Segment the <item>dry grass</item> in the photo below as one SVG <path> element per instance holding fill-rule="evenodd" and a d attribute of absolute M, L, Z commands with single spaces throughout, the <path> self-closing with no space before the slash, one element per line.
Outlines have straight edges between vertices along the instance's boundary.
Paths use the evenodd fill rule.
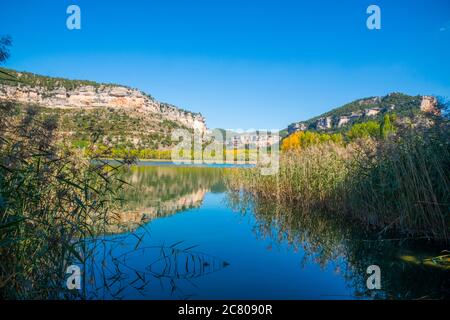
<path fill-rule="evenodd" d="M 108 225 L 111 221 L 111 210 L 114 206 L 121 182 L 115 179 L 115 170 L 106 164 L 84 160 L 62 145 L 56 134 L 57 122 L 53 118 L 41 119 L 35 109 L 30 109 L 23 115 L 17 114 L 14 105 L 1 103 L 0 108 L 2 115 L 0 123 L 0 296 L 5 299 L 40 299 L 72 297 L 83 293 L 68 290 L 63 284 L 67 266 L 73 264 L 84 264 L 87 256 L 84 240 Z"/>
<path fill-rule="evenodd" d="M 295 206 L 307 212 L 318 210 L 328 211 L 334 214 L 345 215 L 358 220 L 369 226 L 374 226 L 382 230 L 394 230 L 403 234 L 449 240 L 450 184 L 450 144 L 448 122 L 443 121 L 431 127 L 399 130 L 397 134 L 385 140 L 360 140 L 346 145 L 330 143 L 312 146 L 301 151 L 284 153 L 281 158 L 280 169 L 277 175 L 269 176 L 260 176 L 258 168 L 247 170 L 233 170 L 228 179 L 228 185 L 235 190 L 243 188 L 257 197 Z"/>

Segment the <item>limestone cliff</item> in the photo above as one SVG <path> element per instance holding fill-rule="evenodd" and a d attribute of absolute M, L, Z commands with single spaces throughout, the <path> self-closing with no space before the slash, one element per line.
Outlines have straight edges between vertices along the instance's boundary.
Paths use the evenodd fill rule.
<path fill-rule="evenodd" d="M 294 123 L 288 126 L 288 133 L 299 131 L 312 130 L 333 132 L 353 124 L 382 117 L 386 112 L 407 116 L 419 112 L 430 113 L 436 115 L 440 115 L 440 110 L 438 106 L 438 102 L 436 98 L 431 96 L 410 96 L 399 93 L 391 93 L 382 97 L 373 97 L 357 100 L 323 114 L 317 117 L 304 121 Z"/>
<path fill-rule="evenodd" d="M 86 110 L 98 108 L 110 108 L 137 113 L 142 117 L 150 117 L 157 115 L 163 120 L 173 121 L 185 127 L 203 132 L 206 130 L 205 120 L 200 114 L 186 111 L 169 104 L 159 102 L 149 95 L 139 90 L 120 85 L 102 84 L 90 81 L 69 80 L 60 78 L 52 78 L 0 68 L 13 76 L 11 81 L 0 81 L 0 100 L 10 100 L 25 104 L 34 104 L 49 108 L 72 109 L 81 109 Z M 18 81 L 13 80 L 14 76 Z"/>
<path fill-rule="evenodd" d="M 200 206 L 206 194 L 210 189 L 202 188 L 174 199 L 155 201 L 155 205 L 151 207 L 144 207 L 134 208 L 134 210 L 126 210 L 111 214 L 111 225 L 108 226 L 108 233 L 118 233 L 126 231 L 130 231 L 152 220 L 157 218 L 170 216 L 187 209 L 195 208 Z"/>

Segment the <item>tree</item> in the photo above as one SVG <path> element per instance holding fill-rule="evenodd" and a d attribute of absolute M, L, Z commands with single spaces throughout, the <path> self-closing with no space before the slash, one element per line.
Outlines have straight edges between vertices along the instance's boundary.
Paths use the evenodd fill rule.
<path fill-rule="evenodd" d="M 10 48 L 12 44 L 12 40 L 10 36 L 2 36 L 0 39 L 0 65 L 4 63 L 10 56 L 9 48 Z M 12 75 L 6 72 L 7 71 L 0 70 L 0 80 L 17 81 L 17 79 Z"/>
<path fill-rule="evenodd" d="M 8 59 L 10 55 L 9 50 L 9 48 L 12 44 L 12 40 L 10 36 L 2 36 L 0 39 L 0 64 L 7 60 Z"/>
<path fill-rule="evenodd" d="M 375 138 L 379 136 L 380 132 L 380 125 L 378 122 L 374 121 L 367 121 L 367 122 L 355 124 L 351 128 L 347 133 L 347 137 L 351 140 L 362 138 L 366 138 L 371 137 Z"/>
<path fill-rule="evenodd" d="M 382 122 L 380 126 L 380 136 L 384 139 L 385 139 L 394 131 L 394 127 L 391 122 L 390 117 L 387 113 L 384 117 Z"/>

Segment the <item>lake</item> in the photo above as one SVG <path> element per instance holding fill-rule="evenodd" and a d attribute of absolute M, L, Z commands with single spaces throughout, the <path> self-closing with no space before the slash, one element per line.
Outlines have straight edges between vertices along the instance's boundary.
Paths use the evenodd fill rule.
<path fill-rule="evenodd" d="M 182 167 L 166 164 L 148 163 L 132 167 L 123 173 L 123 179 L 132 184 L 123 191 L 123 205 L 117 216 L 118 225 L 110 227 L 107 233 L 92 240 L 89 245 L 93 253 L 86 264 L 85 293 L 89 299 L 355 299 L 390 298 L 399 299 L 449 297 L 449 272 L 432 264 L 422 263 L 425 259 L 438 255 L 444 247 L 432 247 L 423 240 L 400 240 L 388 236 L 378 237 L 375 231 L 370 232 L 356 225 L 322 213 L 306 216 L 292 208 L 284 208 L 271 203 L 263 203 L 245 193 L 228 191 L 224 180 L 227 170 L 237 170 L 232 168 L 193 166 Z M 381 272 L 381 290 L 369 290 L 365 282 L 369 276 L 366 272 L 369 265 L 379 265 Z"/>

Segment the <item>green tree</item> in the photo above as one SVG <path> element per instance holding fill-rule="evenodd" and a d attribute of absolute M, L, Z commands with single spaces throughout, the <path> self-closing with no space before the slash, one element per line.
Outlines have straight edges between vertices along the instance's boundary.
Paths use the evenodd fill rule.
<path fill-rule="evenodd" d="M 359 139 L 357 138 L 379 137 L 380 129 L 380 125 L 378 122 L 374 121 L 366 121 L 368 122 L 353 125 L 349 131 L 347 132 L 347 136 L 350 140 Z"/>
<path fill-rule="evenodd" d="M 394 127 L 391 122 L 390 117 L 387 113 L 384 117 L 382 122 L 380 126 L 380 136 L 384 139 L 386 139 L 393 131 L 394 133 Z"/>
<path fill-rule="evenodd" d="M 8 59 L 10 54 L 9 52 L 9 48 L 12 44 L 12 40 L 10 36 L 2 36 L 0 39 L 0 63 L 2 63 Z"/>
<path fill-rule="evenodd" d="M 1 37 L 0 38 L 0 65 L 4 63 L 9 57 L 10 55 L 9 48 L 10 48 L 12 44 L 12 40 L 10 36 L 3 36 Z M 0 80 L 16 81 L 15 77 L 7 72 L 3 70 L 0 70 Z"/>

